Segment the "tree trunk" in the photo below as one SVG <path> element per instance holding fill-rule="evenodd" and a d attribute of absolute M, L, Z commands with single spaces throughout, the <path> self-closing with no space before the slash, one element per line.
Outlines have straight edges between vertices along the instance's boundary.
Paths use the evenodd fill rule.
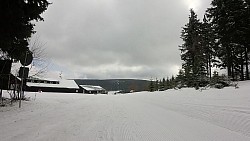
<path fill-rule="evenodd" d="M 2 89 L 0 87 L 0 96 L 1 106 L 3 104 L 2 93 Z"/>
<path fill-rule="evenodd" d="M 232 63 L 230 70 L 231 68 L 231 77 L 234 82 L 235 80 L 235 76 L 234 65 Z"/>
<path fill-rule="evenodd" d="M 245 59 L 246 73 L 246 80 L 249 80 L 249 65 L 248 67 L 249 63 L 248 60 L 249 62 L 248 53 L 247 47 L 245 47 Z"/>
<path fill-rule="evenodd" d="M 231 77 L 233 77 L 232 74 L 232 69 L 233 71 L 232 67 L 232 63 L 231 52 L 229 48 L 230 47 L 226 47 L 227 52 L 226 56 L 227 54 L 227 60 L 226 65 L 227 63 L 227 71 L 228 69 L 227 73 L 228 71 L 228 75 L 229 79 Z"/>
<path fill-rule="evenodd" d="M 212 75 L 212 71 L 211 68 L 212 70 L 211 65 L 211 55 L 209 55 L 209 78 L 211 82 Z"/>
<path fill-rule="evenodd" d="M 241 64 L 240 71 L 240 80 L 243 81 L 244 81 L 244 61 L 243 52 L 241 52 L 240 56 L 241 54 L 240 59 L 240 66 Z"/>

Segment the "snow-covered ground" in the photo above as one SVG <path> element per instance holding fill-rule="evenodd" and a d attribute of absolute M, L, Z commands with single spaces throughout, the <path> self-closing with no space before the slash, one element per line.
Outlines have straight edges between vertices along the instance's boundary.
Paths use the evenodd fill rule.
<path fill-rule="evenodd" d="M 200 92 L 193 89 L 170 90 L 163 92 L 156 92 L 152 93 L 146 92 L 135 93 L 123 95 L 95 95 L 73 94 L 45 93 L 26 93 L 32 100 L 24 102 L 20 110 L 17 103 L 12 107 L 0 107 L 0 140 L 3 141 L 250 141 L 250 81 L 240 83 L 240 88 L 211 89 Z"/>

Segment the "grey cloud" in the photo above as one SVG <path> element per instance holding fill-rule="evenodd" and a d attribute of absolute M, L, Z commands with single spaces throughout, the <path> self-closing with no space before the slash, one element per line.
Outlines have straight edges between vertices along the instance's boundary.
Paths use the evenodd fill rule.
<path fill-rule="evenodd" d="M 91 0 L 75 0 L 75 2 L 64 0 L 55 1 L 44 15 L 45 22 L 37 24 L 36 30 L 37 30 L 41 40 L 46 43 L 48 54 L 56 65 L 67 68 L 71 68 L 70 71 L 77 74 L 78 77 L 99 78 L 143 78 L 169 76 L 178 71 L 178 69 L 174 72 L 172 68 L 176 68 L 176 65 L 181 65 L 178 47 L 182 42 L 180 38 L 181 27 L 187 23 L 189 11 L 187 5 L 181 0 L 172 1 L 168 0 L 105 0 L 101 1 Z M 205 9 L 209 3 L 200 1 L 202 6 L 198 12 L 203 14 Z"/>

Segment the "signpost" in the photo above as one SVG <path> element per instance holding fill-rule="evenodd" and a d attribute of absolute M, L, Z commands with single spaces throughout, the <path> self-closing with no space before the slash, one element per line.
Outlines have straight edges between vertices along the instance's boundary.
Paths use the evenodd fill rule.
<path fill-rule="evenodd" d="M 20 60 L 21 63 L 23 67 L 20 68 L 19 75 L 22 75 L 18 77 L 21 77 L 21 82 L 19 98 L 19 108 L 21 108 L 21 101 L 23 97 L 24 99 L 24 93 L 23 89 L 24 79 L 26 79 L 28 76 L 28 72 L 25 72 L 28 70 L 29 72 L 28 68 L 24 67 L 30 65 L 33 59 L 33 55 L 32 55 L 31 51 L 27 50 Z"/>

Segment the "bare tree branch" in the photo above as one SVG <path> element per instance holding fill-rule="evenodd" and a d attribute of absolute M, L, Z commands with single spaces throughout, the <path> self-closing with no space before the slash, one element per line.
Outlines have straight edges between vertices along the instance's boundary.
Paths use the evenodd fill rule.
<path fill-rule="evenodd" d="M 39 37 L 37 36 L 36 36 L 33 41 L 30 42 L 30 49 L 33 54 L 33 61 L 30 67 L 30 71 L 34 70 L 35 73 L 30 76 L 40 76 L 46 73 L 47 71 L 47 67 L 48 69 L 49 64 L 47 60 L 48 60 L 48 58 L 45 52 L 46 48 L 45 47 L 46 44 L 39 41 Z"/>

